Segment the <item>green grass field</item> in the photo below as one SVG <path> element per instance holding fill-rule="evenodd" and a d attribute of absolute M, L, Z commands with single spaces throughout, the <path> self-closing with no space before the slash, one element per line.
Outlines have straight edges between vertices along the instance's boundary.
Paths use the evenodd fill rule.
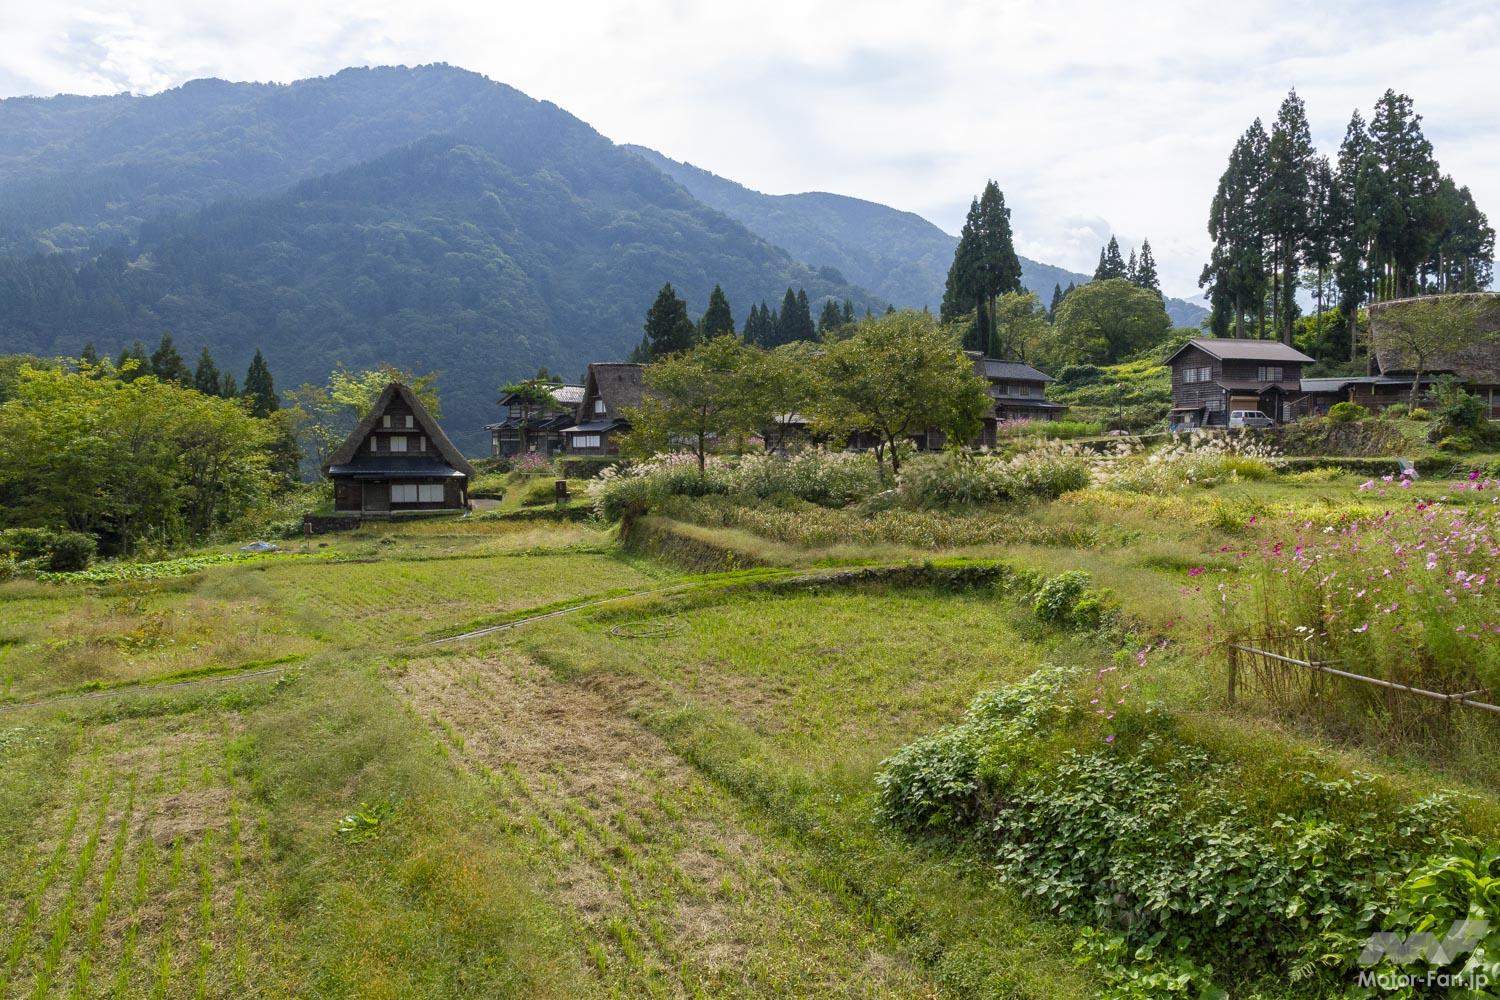
<path fill-rule="evenodd" d="M 1239 762 L 1275 799 L 1283 776 L 1308 767 L 1327 777 L 1368 772 L 1397 799 L 1457 788 L 1464 828 L 1488 839 L 1500 828 L 1500 770 L 1461 751 L 1494 734 L 1476 729 L 1457 742 L 1376 736 L 1379 728 L 1298 716 L 1250 694 L 1229 706 L 1213 635 L 1215 580 L 1235 578 L 1239 552 L 1269 544 L 1294 525 L 1380 507 L 1356 477 L 1283 477 L 1155 496 L 1090 489 L 1041 506 L 937 516 L 682 504 L 628 547 L 593 524 L 477 518 L 365 529 L 254 562 L 216 564 L 189 575 L 122 582 L 0 585 L 0 883 L 0 996 L 1089 997 L 1110 990 L 1098 968 L 1073 957 L 1080 928 L 1021 897 L 962 841 L 907 836 L 877 819 L 876 771 L 896 749 L 958 721 L 977 693 L 1022 680 L 1047 663 L 1072 668 L 1083 691 L 1123 663 L 1122 713 L 1169 715 L 1178 738 Z M 918 561 L 939 556 L 1050 574 L 1081 568 L 1110 593 L 1121 624 L 1098 630 L 1042 623 L 1016 587 L 806 580 L 719 569 L 760 565 L 808 569 Z M 426 645 L 441 636 L 608 596 L 660 590 L 681 581 L 691 588 L 604 604 L 457 644 Z M 1484 498 L 1463 496 L 1455 506 L 1485 514 Z M 1101 744 L 1086 718 L 1073 731 Z M 1412 495 L 1447 495 L 1434 481 Z"/>

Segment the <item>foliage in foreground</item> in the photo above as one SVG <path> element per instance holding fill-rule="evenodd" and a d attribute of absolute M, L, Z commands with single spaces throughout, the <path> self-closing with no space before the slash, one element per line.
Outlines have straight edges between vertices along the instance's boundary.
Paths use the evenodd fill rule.
<path fill-rule="evenodd" d="M 1444 794 L 1398 805 L 1367 776 L 1330 780 L 1309 772 L 1291 775 L 1273 794 L 1274 810 L 1246 791 L 1239 765 L 1181 741 L 1160 716 L 1126 714 L 1101 678 L 1092 710 L 1122 734 L 1080 749 L 1077 733 L 1099 733 L 1079 720 L 1091 714 L 1070 692 L 1075 673 L 1046 666 L 1019 684 L 980 695 L 960 724 L 908 745 L 886 760 L 877 779 L 883 818 L 908 832 L 965 837 L 1010 886 L 1060 917 L 1085 925 L 1077 948 L 1104 966 L 1118 996 L 1206 995 L 1234 983 L 1289 982 L 1294 996 L 1326 996 L 1350 984 L 1366 936 L 1400 906 L 1400 889 L 1413 868 L 1430 855 L 1452 850 L 1456 812 Z"/>
<path fill-rule="evenodd" d="M 1044 448 L 1024 452 L 1010 459 L 987 455 L 971 457 L 951 452 L 919 456 L 902 469 L 896 493 L 907 506 L 915 508 L 952 508 L 1036 499 L 1054 499 L 1067 492 L 1088 486 L 1090 478 L 1089 465 L 1084 459 L 1066 448 Z"/>
<path fill-rule="evenodd" d="M 696 455 L 667 453 L 624 470 L 607 469 L 588 487 L 597 513 L 608 521 L 650 513 L 675 496 L 736 495 L 752 499 L 793 498 L 824 506 L 841 507 L 869 496 L 880 488 L 879 472 L 868 456 L 808 449 L 787 458 L 770 455 L 748 455 L 733 463 L 718 458 L 707 461 L 701 473 Z"/>

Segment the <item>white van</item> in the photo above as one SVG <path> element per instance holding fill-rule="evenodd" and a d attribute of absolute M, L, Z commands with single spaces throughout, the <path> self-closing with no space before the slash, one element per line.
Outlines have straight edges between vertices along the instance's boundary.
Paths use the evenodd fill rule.
<path fill-rule="evenodd" d="M 1235 410 L 1230 412 L 1228 420 L 1228 427 L 1232 429 L 1237 428 L 1270 428 L 1275 426 L 1275 421 L 1258 410 Z"/>

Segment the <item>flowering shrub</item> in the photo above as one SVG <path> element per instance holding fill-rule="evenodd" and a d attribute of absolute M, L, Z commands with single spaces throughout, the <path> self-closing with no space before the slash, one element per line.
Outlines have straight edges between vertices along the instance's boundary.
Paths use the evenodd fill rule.
<path fill-rule="evenodd" d="M 551 471 L 553 462 L 549 456 L 536 452 L 528 452 L 514 458 L 511 464 L 511 471 L 523 474 L 539 474 Z"/>
<path fill-rule="evenodd" d="M 898 496 L 909 506 L 920 508 L 951 508 L 1035 498 L 1054 499 L 1064 493 L 1085 487 L 1089 480 L 1089 464 L 1073 450 L 1059 446 L 1045 446 L 1023 452 L 1008 460 L 990 454 L 973 457 L 946 453 L 915 458 L 903 468 L 897 487 Z"/>
<path fill-rule="evenodd" d="M 668 498 L 678 496 L 735 495 L 753 499 L 794 498 L 822 506 L 841 507 L 874 494 L 881 486 L 874 460 L 865 455 L 808 450 L 788 458 L 766 455 L 746 456 L 736 462 L 711 456 L 701 476 L 694 456 L 686 453 L 666 453 L 622 471 L 611 467 L 590 484 L 590 496 L 599 515 L 610 520 L 642 514 L 660 508 Z"/>
<path fill-rule="evenodd" d="M 1194 432 L 1174 439 L 1171 445 L 1129 460 L 1095 464 L 1095 481 L 1106 488 L 1131 492 L 1161 494 L 1172 492 L 1186 486 L 1212 487 L 1225 480 L 1241 479 L 1262 480 L 1273 476 L 1280 461 L 1280 453 L 1272 446 L 1245 436 L 1207 435 Z"/>
<path fill-rule="evenodd" d="M 1485 688 L 1500 697 L 1500 506 L 1500 483 L 1476 472 L 1451 487 L 1450 496 L 1436 501 L 1414 501 L 1371 515 L 1325 524 L 1305 520 L 1295 535 L 1267 542 L 1259 551 L 1244 553 L 1249 571 L 1238 585 L 1221 584 L 1221 608 L 1232 633 L 1297 640 L 1312 658 L 1341 659 L 1343 668 L 1398 682 L 1449 692 Z M 1362 484 L 1360 491 L 1394 499 L 1411 485 L 1409 479 L 1389 476 Z M 1470 494 L 1464 507 L 1455 503 L 1459 493 Z"/>

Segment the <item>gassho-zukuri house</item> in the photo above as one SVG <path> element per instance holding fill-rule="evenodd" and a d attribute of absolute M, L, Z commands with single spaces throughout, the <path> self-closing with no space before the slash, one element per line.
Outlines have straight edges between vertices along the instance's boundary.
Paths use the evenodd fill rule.
<path fill-rule="evenodd" d="M 333 454 L 324 470 L 334 485 L 334 514 L 367 517 L 389 517 L 407 512 L 461 510 L 468 508 L 467 485 L 475 471 L 413 392 L 407 386 L 393 382 L 384 389 L 371 411 Z"/>

